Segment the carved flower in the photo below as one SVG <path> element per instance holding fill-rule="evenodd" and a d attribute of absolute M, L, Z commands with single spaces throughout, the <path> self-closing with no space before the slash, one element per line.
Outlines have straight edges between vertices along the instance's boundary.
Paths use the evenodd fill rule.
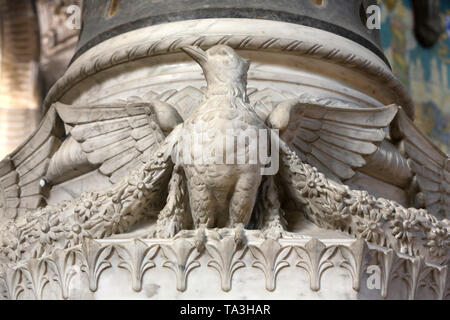
<path fill-rule="evenodd" d="M 432 215 L 427 213 L 427 211 L 423 209 L 419 209 L 418 211 L 417 209 L 417 214 L 425 218 L 428 223 L 434 226 L 439 226 L 439 224 L 445 221 L 439 221 L 436 217 Z"/>
<path fill-rule="evenodd" d="M 75 224 L 66 227 L 65 231 L 66 231 L 67 242 L 66 243 L 66 248 L 80 244 L 85 238 L 91 238 L 91 235 L 79 224 Z"/>
<path fill-rule="evenodd" d="M 375 243 L 380 244 L 383 233 L 383 225 L 382 221 L 383 215 L 375 210 L 371 210 L 369 214 L 365 216 L 365 218 L 358 221 L 357 226 L 360 237 L 370 242 L 374 242 Z"/>
<path fill-rule="evenodd" d="M 14 222 L 10 222 L 5 226 L 6 228 L 0 231 L 0 258 L 4 257 L 11 261 L 15 262 L 21 259 L 23 255 L 27 250 L 29 246 L 29 241 L 28 236 L 29 232 L 25 231 L 21 228 L 17 227 Z"/>
<path fill-rule="evenodd" d="M 349 222 L 351 215 L 348 208 L 343 201 L 337 201 L 329 203 L 329 208 L 324 207 L 318 212 L 322 212 L 321 216 L 332 226 L 340 230 L 345 231 L 350 223 Z M 333 197 L 336 199 L 336 196 Z"/>
<path fill-rule="evenodd" d="M 94 193 L 88 193 L 83 195 L 80 199 L 80 201 L 74 210 L 80 222 L 85 222 L 89 219 L 94 215 L 98 213 L 98 205 L 97 201 L 98 195 Z"/>
<path fill-rule="evenodd" d="M 1 255 L 8 258 L 10 261 L 15 262 L 19 261 L 25 251 L 27 246 L 25 238 L 18 238 L 14 237 L 9 239 L 5 238 L 2 239 L 2 243 L 0 249 Z"/>
<path fill-rule="evenodd" d="M 434 227 L 430 232 L 426 239 L 425 247 L 429 248 L 431 254 L 436 257 L 442 257 L 446 256 L 448 246 L 449 246 L 448 232 L 446 228 Z"/>
<path fill-rule="evenodd" d="M 133 192 L 133 198 L 140 200 L 144 197 L 145 187 L 143 182 L 137 184 L 135 190 Z"/>
<path fill-rule="evenodd" d="M 354 214 L 362 216 L 362 215 L 366 216 L 370 215 L 370 212 L 374 207 L 376 203 L 376 199 L 372 196 L 369 195 L 367 191 L 355 191 L 356 197 L 350 199 L 345 202 L 350 205 L 350 211 L 353 215 Z"/>
<path fill-rule="evenodd" d="M 402 214 L 398 211 L 395 216 L 395 220 L 393 221 L 391 226 L 394 237 L 399 240 L 406 241 L 412 241 L 415 237 L 415 232 L 419 231 L 418 224 L 418 220 L 415 219 L 415 215 L 412 210 L 403 210 Z"/>
<path fill-rule="evenodd" d="M 63 233 L 63 228 L 61 227 L 59 218 L 55 217 L 49 217 L 46 219 L 41 219 L 37 227 L 36 231 L 39 235 L 39 240 L 42 245 L 51 244 L 55 241 L 57 241 L 60 234 Z"/>
<path fill-rule="evenodd" d="M 139 200 L 143 199 L 145 195 L 146 188 L 142 178 L 138 177 L 139 176 L 135 176 L 128 180 L 129 185 L 128 188 L 128 192 L 131 193 L 133 198 Z"/>
<path fill-rule="evenodd" d="M 302 196 L 308 197 L 309 198 L 313 198 L 318 197 L 319 193 L 323 193 L 324 191 L 325 183 L 323 177 L 323 176 L 318 173 L 316 168 L 312 168 L 311 170 L 306 172 L 306 178 L 304 182 L 303 181 L 299 183 L 300 193 L 301 191 Z"/>
<path fill-rule="evenodd" d="M 381 198 L 379 200 L 378 198 L 377 206 L 382 214 L 384 219 L 386 220 L 390 220 L 394 219 L 395 213 L 397 209 L 396 208 L 400 206 L 399 204 L 393 201 L 388 200 Z"/>

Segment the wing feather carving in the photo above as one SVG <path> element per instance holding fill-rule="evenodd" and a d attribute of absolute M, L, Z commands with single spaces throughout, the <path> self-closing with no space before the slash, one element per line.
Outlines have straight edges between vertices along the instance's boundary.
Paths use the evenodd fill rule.
<path fill-rule="evenodd" d="M 153 100 L 149 102 L 122 102 L 110 104 L 85 106 L 73 106 L 55 102 L 48 111 L 36 132 L 14 152 L 0 163 L 0 218 L 15 219 L 18 213 L 37 208 L 47 203 L 48 185 L 58 184 L 95 170 L 109 178 L 113 184 L 118 181 L 141 162 L 142 155 L 154 153 L 164 139 L 166 133 L 170 131 L 174 125 L 179 123 L 183 120 L 171 106 L 163 102 Z"/>
<path fill-rule="evenodd" d="M 99 169 L 101 173 L 105 175 L 110 176 L 118 170 L 135 159 L 141 155 L 139 151 L 132 148 L 127 150 L 123 152 L 104 162 Z"/>
<path fill-rule="evenodd" d="M 35 209 L 45 202 L 44 191 L 39 182 L 46 172 L 50 162 L 50 159 L 61 144 L 61 138 L 64 134 L 62 123 L 58 117 L 55 108 L 51 107 L 35 132 L 20 146 L 0 163 L 0 218 L 15 219 L 19 213 L 25 212 L 28 210 Z"/>
<path fill-rule="evenodd" d="M 93 137 L 104 135 L 126 128 L 130 128 L 130 122 L 141 120 L 146 120 L 147 116 L 143 115 L 137 116 L 130 116 L 131 119 L 126 118 L 120 119 L 107 120 L 103 121 L 102 120 L 77 126 L 72 129 L 70 133 L 78 142 L 83 142 Z M 78 124 L 76 123 L 69 123 L 70 124 Z"/>
<path fill-rule="evenodd" d="M 331 134 L 335 133 L 337 135 L 349 137 L 354 138 L 359 138 L 358 140 L 378 141 L 382 141 L 385 137 L 384 130 L 375 128 L 370 128 L 366 127 L 362 128 L 349 125 L 341 124 L 327 120 L 322 122 L 322 130 L 327 133 Z"/>
<path fill-rule="evenodd" d="M 393 130 L 395 138 L 401 141 L 400 148 L 404 156 L 408 159 L 408 163 L 413 173 L 413 189 L 416 191 L 415 202 L 416 207 L 425 207 L 429 212 L 438 217 L 446 218 L 447 214 L 450 210 L 450 158 L 440 150 L 425 136 L 420 131 L 408 117 L 403 110 L 400 110 L 396 119 Z"/>
<path fill-rule="evenodd" d="M 98 136 L 91 138 L 87 141 L 83 142 L 81 145 L 83 152 L 89 153 L 101 148 L 123 140 L 130 136 L 131 132 L 131 128 L 125 128 L 112 133 Z"/>
<path fill-rule="evenodd" d="M 94 151 L 87 154 L 87 158 L 90 163 L 94 165 L 101 165 L 105 161 L 125 151 L 133 148 L 136 142 L 131 136 L 129 136 L 123 140 L 114 143 Z"/>
<path fill-rule="evenodd" d="M 158 103 L 156 111 L 155 102 L 123 102 L 107 105 L 96 105 L 84 107 L 71 106 L 58 103 L 56 108 L 63 121 L 71 127 L 70 134 L 81 146 L 82 151 L 86 154 L 86 159 L 89 164 L 99 169 L 100 173 L 109 177 L 112 182 L 112 175 L 115 181 L 124 175 L 136 164 L 134 160 L 139 159 L 142 154 L 147 151 L 152 152 L 157 149 L 165 136 L 158 118 L 158 113 L 167 113 L 171 108 L 168 104 Z M 166 107 L 168 110 L 159 110 Z"/>
<path fill-rule="evenodd" d="M 335 180 L 344 181 L 349 179 L 355 175 L 355 170 L 366 165 L 366 159 L 377 151 L 379 145 L 386 137 L 385 131 L 397 113 L 398 108 L 394 106 L 388 106 L 383 108 L 369 109 L 341 108 L 343 107 L 332 106 L 308 99 L 296 99 L 283 102 L 276 107 L 268 117 L 268 121 L 273 128 L 280 129 L 282 139 L 295 149 L 297 154 L 303 159 L 318 167 Z"/>

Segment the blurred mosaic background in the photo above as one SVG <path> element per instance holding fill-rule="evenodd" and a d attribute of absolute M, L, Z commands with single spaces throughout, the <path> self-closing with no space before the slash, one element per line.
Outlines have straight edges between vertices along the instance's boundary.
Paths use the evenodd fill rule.
<path fill-rule="evenodd" d="M 385 53 L 391 64 L 394 72 L 408 90 L 415 104 L 416 123 L 429 138 L 446 153 L 450 154 L 450 32 L 450 0 L 440 0 L 440 16 L 441 22 L 445 29 L 438 42 L 431 49 L 425 49 L 417 42 L 413 30 L 414 21 L 411 0 L 384 0 L 382 4 L 382 15 L 381 38 Z"/>

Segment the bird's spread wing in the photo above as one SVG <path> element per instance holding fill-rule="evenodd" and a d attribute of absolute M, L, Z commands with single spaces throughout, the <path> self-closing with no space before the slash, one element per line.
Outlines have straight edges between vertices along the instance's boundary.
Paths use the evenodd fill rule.
<path fill-rule="evenodd" d="M 159 125 L 153 108 L 150 103 L 113 104 L 81 107 L 77 106 L 71 106 L 58 103 L 56 107 L 59 115 L 68 127 L 68 132 L 81 147 L 80 151 L 84 153 L 89 164 L 97 168 L 101 174 L 109 177 L 112 183 L 119 181 L 130 169 L 138 164 L 142 159 L 155 151 L 165 137 Z"/>
<path fill-rule="evenodd" d="M 356 109 L 342 108 L 321 104 L 304 99 L 295 99 L 280 103 L 268 116 L 268 121 L 272 128 L 280 129 L 280 136 L 290 147 L 294 149 L 299 157 L 317 168 L 336 181 L 344 181 L 351 178 L 355 173 L 354 169 L 362 167 L 366 164 L 366 159 L 376 151 L 379 145 L 386 137 L 386 130 L 398 111 L 398 107 L 393 105 L 381 108 L 365 109 L 360 108 Z"/>
<path fill-rule="evenodd" d="M 424 207 L 431 213 L 437 216 L 446 217 L 446 212 L 450 212 L 450 158 L 425 137 L 401 109 L 396 118 L 394 132 L 401 141 L 400 148 L 404 155 L 408 159 L 408 163 L 414 175 L 413 184 L 418 188 L 416 198 L 416 205 L 420 207 Z"/>
<path fill-rule="evenodd" d="M 46 115 L 37 129 L 27 140 L 12 153 L 0 162 L 0 218 L 14 219 L 19 212 L 35 209 L 42 205 L 44 200 L 43 190 L 39 182 L 46 172 L 52 156 L 62 143 L 60 139 L 64 134 L 63 127 L 54 107 L 52 106 L 48 111 Z"/>
<path fill-rule="evenodd" d="M 312 221 L 319 226 L 325 228 L 344 231 L 378 245 L 387 247 L 414 256 L 418 255 L 431 262 L 446 263 L 449 244 L 448 239 L 448 223 L 438 219 L 424 210 L 402 207 L 394 201 L 371 196 L 366 191 L 352 190 L 346 185 L 332 181 L 314 167 L 302 161 L 298 156 L 284 141 L 280 141 L 280 174 L 281 184 L 289 197 L 300 210 Z"/>
<path fill-rule="evenodd" d="M 3 263 L 17 262 L 50 254 L 57 248 L 68 248 L 81 244 L 89 239 L 102 239 L 118 233 L 124 233 L 145 217 L 149 207 L 164 200 L 166 190 L 173 168 L 173 164 L 169 156 L 172 138 L 168 137 L 168 141 L 164 141 L 154 154 L 145 159 L 142 164 L 132 169 L 128 175 L 110 187 L 104 190 L 84 193 L 75 199 L 38 209 L 29 215 L 26 221 L 10 223 L 5 229 L 0 228 L 0 243 L 8 245 L 0 247 L 0 270 Z M 45 232 L 43 227 L 49 224 L 54 228 L 65 232 L 56 232 L 51 241 L 42 241 L 42 236 Z M 21 243 L 20 252 L 16 251 L 13 243 Z"/>
<path fill-rule="evenodd" d="M 15 218 L 21 208 L 25 212 L 46 205 L 49 188 L 87 173 L 97 171 L 113 184 L 128 174 L 130 170 L 138 166 L 153 154 L 165 137 L 182 119 L 170 105 L 156 100 L 149 102 L 129 103 L 123 102 L 100 105 L 76 106 L 55 103 L 49 110 L 37 131 L 20 147 L 0 163 L 0 217 Z"/>

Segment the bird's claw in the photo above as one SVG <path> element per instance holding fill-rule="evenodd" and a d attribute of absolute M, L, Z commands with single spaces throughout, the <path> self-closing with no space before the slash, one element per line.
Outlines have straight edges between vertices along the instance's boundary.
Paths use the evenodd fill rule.
<path fill-rule="evenodd" d="M 198 252 L 203 252 L 205 249 L 205 245 L 207 241 L 206 233 L 206 229 L 205 225 L 201 225 L 198 229 L 195 236 L 194 241 L 194 243 L 196 247 Z"/>
<path fill-rule="evenodd" d="M 286 232 L 284 228 L 281 223 L 277 221 L 277 222 L 272 223 L 267 226 L 262 230 L 265 237 L 266 238 L 275 239 L 273 240 L 278 240 L 283 237 L 283 236 Z"/>
<path fill-rule="evenodd" d="M 246 238 L 245 237 L 245 233 L 243 224 L 237 224 L 235 228 L 234 229 L 234 240 L 236 244 L 237 249 L 238 248 L 242 247 L 245 243 Z"/>

